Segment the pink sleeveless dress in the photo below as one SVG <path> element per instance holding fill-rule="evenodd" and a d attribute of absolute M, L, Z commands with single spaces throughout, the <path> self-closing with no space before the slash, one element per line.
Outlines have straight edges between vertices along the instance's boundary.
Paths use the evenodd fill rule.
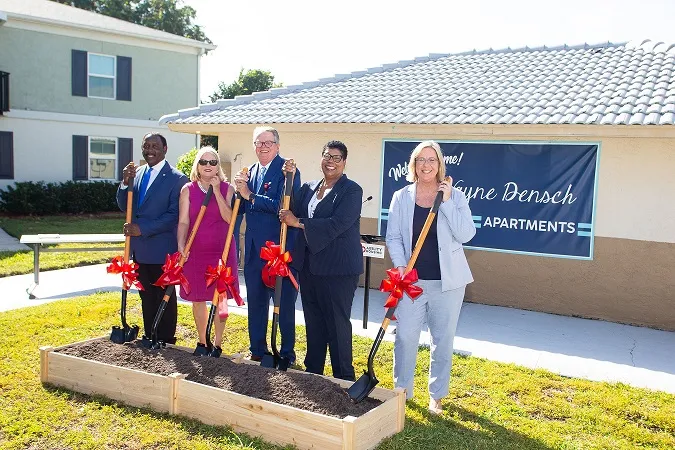
<path fill-rule="evenodd" d="M 181 298 L 194 302 L 212 301 L 216 282 L 207 288 L 205 278 L 207 266 L 215 267 L 222 255 L 229 225 L 221 216 L 215 195 L 212 195 L 190 250 L 188 259 L 183 268 L 183 272 L 190 284 L 190 294 L 186 293 L 181 286 L 180 293 Z M 197 181 L 188 184 L 190 205 L 189 209 L 190 225 L 188 232 L 188 239 L 191 232 L 206 194 L 200 188 Z M 233 237 L 225 264 L 232 269 L 232 273 L 236 275 L 238 271 L 238 266 L 235 241 Z M 221 182 L 220 189 L 223 197 L 227 199 L 227 192 L 230 185 L 226 182 Z M 239 288 L 237 283 L 236 287 L 238 292 Z"/>

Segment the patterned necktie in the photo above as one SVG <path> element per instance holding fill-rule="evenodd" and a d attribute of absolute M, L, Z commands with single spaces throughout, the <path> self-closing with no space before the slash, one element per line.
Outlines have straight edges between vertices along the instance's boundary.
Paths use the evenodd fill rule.
<path fill-rule="evenodd" d="M 146 191 L 147 190 L 150 177 L 152 170 L 149 166 L 145 171 L 139 188 L 139 197 L 138 204 L 141 205 L 145 197 Z"/>
<path fill-rule="evenodd" d="M 267 169 L 266 167 L 262 166 L 260 166 L 260 170 L 259 170 L 256 182 L 256 186 L 255 188 L 257 193 L 259 191 L 262 185 Z"/>

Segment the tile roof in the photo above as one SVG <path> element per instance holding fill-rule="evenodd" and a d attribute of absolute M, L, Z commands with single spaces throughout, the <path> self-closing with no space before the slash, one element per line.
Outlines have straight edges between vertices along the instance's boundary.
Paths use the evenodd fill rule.
<path fill-rule="evenodd" d="M 193 124 L 317 123 L 482 124 L 556 124 L 675 125 L 675 46 L 646 40 L 638 43 L 588 45 L 475 51 L 456 54 L 436 54 L 353 73 L 235 98 L 184 110 L 162 117 L 159 123 Z"/>
<path fill-rule="evenodd" d="M 14 17 L 20 19 L 48 23 L 61 24 L 67 26 L 135 37 L 206 49 L 216 49 L 215 45 L 210 44 L 172 34 L 100 14 L 47 0 L 0 0 L 0 12 L 5 12 L 9 21 Z"/>

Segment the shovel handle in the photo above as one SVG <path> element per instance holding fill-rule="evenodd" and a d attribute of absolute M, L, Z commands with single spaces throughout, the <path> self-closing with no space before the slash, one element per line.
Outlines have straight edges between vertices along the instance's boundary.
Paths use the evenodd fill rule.
<path fill-rule="evenodd" d="M 127 188 L 127 203 L 125 223 L 131 223 L 132 219 L 133 211 L 133 189 L 131 185 Z M 130 242 L 131 236 L 126 235 L 125 239 L 124 258 L 125 264 L 129 262 L 130 254 Z M 130 178 L 130 184 L 131 184 L 131 180 L 134 180 Z"/>
<path fill-rule="evenodd" d="M 206 194 L 204 201 L 203 201 L 191 232 L 180 259 L 178 265 L 182 267 L 185 263 L 186 255 L 188 254 L 192 244 L 202 220 L 209 202 L 213 194 L 213 187 L 214 186 L 210 185 Z"/>
<path fill-rule="evenodd" d="M 290 205 L 292 190 L 294 176 L 294 172 L 287 172 L 285 175 L 285 186 L 284 193 L 282 201 L 282 209 L 289 210 Z M 287 224 L 283 223 L 281 224 L 280 243 L 280 249 L 282 254 L 285 252 L 287 235 Z M 289 161 L 293 161 L 291 158 Z"/>

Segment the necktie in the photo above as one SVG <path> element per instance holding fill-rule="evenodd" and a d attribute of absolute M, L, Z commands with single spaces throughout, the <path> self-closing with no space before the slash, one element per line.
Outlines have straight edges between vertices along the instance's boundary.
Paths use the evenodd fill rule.
<path fill-rule="evenodd" d="M 152 170 L 149 166 L 145 171 L 143 176 L 141 182 L 139 189 L 139 194 L 138 205 L 141 205 L 145 197 L 146 191 L 147 190 L 150 177 Z"/>
<path fill-rule="evenodd" d="M 263 181 L 267 170 L 267 168 L 263 166 L 260 166 L 260 170 L 259 170 L 256 182 L 256 191 L 257 193 L 260 189 Z"/>

